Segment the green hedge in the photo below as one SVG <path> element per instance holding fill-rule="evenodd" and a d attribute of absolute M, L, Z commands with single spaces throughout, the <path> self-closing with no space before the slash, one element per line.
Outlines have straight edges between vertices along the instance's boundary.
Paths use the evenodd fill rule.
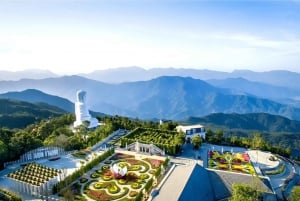
<path fill-rule="evenodd" d="M 134 130 L 128 134 L 124 136 L 121 140 L 121 147 L 124 147 L 129 144 L 136 142 L 136 141 L 147 144 L 152 143 L 162 149 L 168 154 L 170 155 L 174 155 L 181 149 L 178 149 L 176 144 L 175 142 L 175 138 L 179 133 L 174 131 L 170 131 L 157 129 L 145 128 L 141 128 L 139 127 Z"/>
<path fill-rule="evenodd" d="M 7 201 L 22 201 L 22 200 L 19 196 L 14 193 L 7 190 L 1 189 L 0 190 L 0 200 Z"/>
<path fill-rule="evenodd" d="M 55 194 L 62 190 L 64 188 L 68 186 L 77 179 L 82 176 L 87 172 L 104 160 L 110 156 L 114 153 L 114 149 L 113 148 L 106 151 L 106 152 L 92 160 L 92 161 L 88 163 L 84 166 L 77 170 L 72 174 L 68 176 L 62 181 L 59 182 L 53 186 L 52 190 L 53 194 Z"/>

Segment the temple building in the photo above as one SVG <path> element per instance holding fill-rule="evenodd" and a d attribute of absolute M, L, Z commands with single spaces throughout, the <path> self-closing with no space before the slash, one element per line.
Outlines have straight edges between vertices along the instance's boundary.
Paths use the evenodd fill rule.
<path fill-rule="evenodd" d="M 86 92 L 81 90 L 79 90 L 76 95 L 75 110 L 76 121 L 74 123 L 74 128 L 75 128 L 83 124 L 83 122 L 88 121 L 89 123 L 88 129 L 89 128 L 94 128 L 98 126 L 98 120 L 95 118 L 91 117 L 91 116 L 88 109 L 86 101 Z"/>

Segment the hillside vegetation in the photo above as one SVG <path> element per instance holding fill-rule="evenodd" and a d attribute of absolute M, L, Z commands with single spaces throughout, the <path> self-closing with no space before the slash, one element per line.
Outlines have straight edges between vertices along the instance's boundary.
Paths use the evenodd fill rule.
<path fill-rule="evenodd" d="M 191 117 L 184 120 L 180 123 L 187 124 L 202 124 L 209 128 L 216 131 L 221 129 L 225 137 L 229 139 L 238 137 L 241 138 L 252 138 L 256 133 L 260 133 L 263 139 L 268 143 L 274 146 L 275 149 L 291 149 L 292 156 L 299 156 L 300 146 L 300 122 L 288 119 L 284 117 L 276 115 L 272 115 L 264 113 L 236 114 L 237 113 L 229 114 L 220 113 L 216 113 L 202 117 Z M 239 145 L 238 143 L 235 145 Z"/>
<path fill-rule="evenodd" d="M 67 112 L 57 107 L 49 105 L 45 103 L 30 103 L 22 101 L 15 100 L 9 99 L 0 99 L 0 127 L 15 128 L 23 128 L 27 126 L 28 125 L 41 120 L 41 119 L 45 119 L 53 117 L 56 117 L 66 113 Z"/>

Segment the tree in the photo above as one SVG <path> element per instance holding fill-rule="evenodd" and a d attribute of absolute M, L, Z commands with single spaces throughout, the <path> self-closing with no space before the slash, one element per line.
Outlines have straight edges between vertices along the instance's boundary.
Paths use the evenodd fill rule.
<path fill-rule="evenodd" d="M 261 135 L 262 134 L 256 133 L 255 133 L 252 140 L 251 145 L 252 148 L 255 149 L 263 149 L 265 146 L 265 142 Z"/>
<path fill-rule="evenodd" d="M 216 133 L 216 142 L 219 144 L 221 144 L 223 140 L 223 134 L 224 136 L 223 131 L 224 130 L 218 130 Z"/>
<path fill-rule="evenodd" d="M 213 142 L 214 134 L 212 130 L 211 129 L 207 129 L 206 132 L 205 138 L 207 142 L 213 143 L 211 142 Z"/>
<path fill-rule="evenodd" d="M 247 184 L 241 183 L 234 183 L 232 186 L 233 190 L 232 192 L 232 196 L 229 201 L 258 201 L 261 195 L 261 193 L 256 190 L 251 188 L 252 187 Z"/>
<path fill-rule="evenodd" d="M 291 193 L 288 198 L 288 201 L 299 201 L 300 195 L 300 186 L 294 186 L 294 187 Z"/>
<path fill-rule="evenodd" d="M 3 167 L 3 162 L 5 162 L 8 156 L 8 152 L 7 154 L 8 151 L 7 146 L 4 142 L 0 140 L 0 169 L 4 168 Z"/>
<path fill-rule="evenodd" d="M 230 138 L 230 142 L 231 144 L 236 146 L 240 144 L 240 140 L 239 139 L 237 136 L 231 136 Z"/>
<path fill-rule="evenodd" d="M 181 146 L 185 143 L 185 134 L 183 132 L 179 132 L 179 134 L 175 135 L 175 136 L 174 140 L 176 145 Z"/>
<path fill-rule="evenodd" d="M 22 154 L 26 153 L 26 152 L 39 147 L 43 145 L 41 140 L 35 138 L 34 136 L 27 132 L 22 130 L 20 131 L 19 131 L 10 139 L 9 148 L 11 150 L 15 157 Z"/>
<path fill-rule="evenodd" d="M 199 149 L 200 145 L 201 147 L 202 140 L 200 136 L 198 135 L 196 135 L 192 137 L 192 143 L 195 149 Z"/>

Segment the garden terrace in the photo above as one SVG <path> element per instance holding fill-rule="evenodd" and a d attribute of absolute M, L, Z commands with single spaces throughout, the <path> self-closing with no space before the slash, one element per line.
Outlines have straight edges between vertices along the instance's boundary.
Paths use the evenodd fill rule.
<path fill-rule="evenodd" d="M 36 186 L 40 186 L 45 183 L 58 176 L 60 172 L 60 170 L 59 170 L 41 165 L 36 163 L 29 163 L 20 169 L 13 172 L 7 175 L 8 177 L 18 181 L 26 182 L 27 183 Z"/>
<path fill-rule="evenodd" d="M 254 168 L 251 163 L 249 156 L 247 153 L 240 153 L 224 152 L 224 153 L 216 151 L 209 151 L 208 154 L 208 168 L 219 170 L 222 170 L 236 172 L 248 174 L 256 174 Z"/>
<path fill-rule="evenodd" d="M 180 149 L 178 148 L 185 142 L 177 140 L 181 138 L 180 133 L 174 131 L 160 130 L 162 129 L 141 128 L 139 127 L 134 130 L 125 136 L 121 139 L 121 147 L 125 147 L 130 144 L 138 141 L 142 143 L 149 144 L 151 143 L 155 145 L 166 152 L 168 154 L 173 155 L 177 153 Z"/>
<path fill-rule="evenodd" d="M 161 167 L 166 164 L 164 161 L 165 157 L 153 157 L 140 155 L 137 158 L 135 155 L 127 154 L 129 152 L 118 152 L 97 165 L 83 177 L 80 178 L 76 185 L 81 185 L 76 189 L 81 189 L 81 195 L 89 200 L 103 201 L 108 200 L 122 200 L 131 201 L 140 200 L 144 197 L 149 195 L 149 192 L 154 185 L 157 185 L 158 178 L 161 173 Z M 127 173 L 121 177 L 114 177 L 112 168 L 115 164 L 122 168 L 126 167 Z"/>

